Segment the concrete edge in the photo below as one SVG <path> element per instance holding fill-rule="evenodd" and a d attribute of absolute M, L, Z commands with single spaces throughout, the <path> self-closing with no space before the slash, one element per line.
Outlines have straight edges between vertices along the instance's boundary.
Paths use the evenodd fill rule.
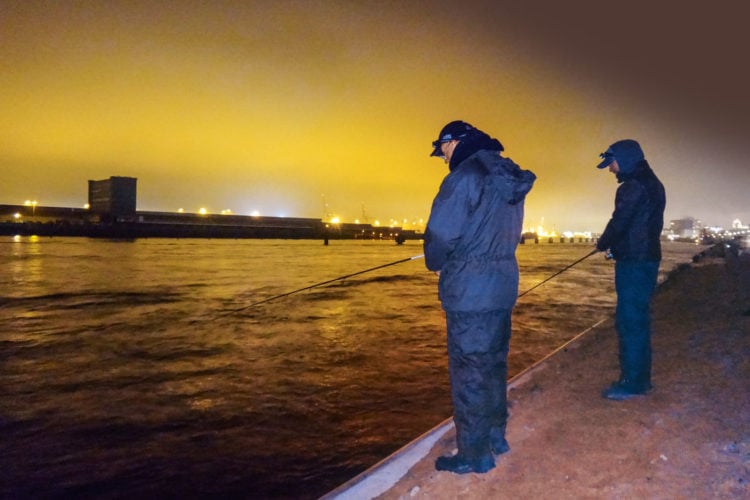
<path fill-rule="evenodd" d="M 392 488 L 411 468 L 428 454 L 436 442 L 454 427 L 452 416 L 379 462 L 323 496 L 320 500 L 362 500 L 375 498 Z M 585 335 L 606 321 L 611 318 L 603 318 L 598 321 L 510 379 L 508 386 L 508 390 L 522 384 L 549 359 L 578 341 Z"/>
<path fill-rule="evenodd" d="M 405 474 L 410 468 L 426 456 L 437 441 L 453 428 L 453 419 L 449 418 L 443 422 L 398 450 L 384 459 L 348 481 L 322 497 L 321 500 L 354 500 L 371 499 L 385 492 L 394 486 Z"/>

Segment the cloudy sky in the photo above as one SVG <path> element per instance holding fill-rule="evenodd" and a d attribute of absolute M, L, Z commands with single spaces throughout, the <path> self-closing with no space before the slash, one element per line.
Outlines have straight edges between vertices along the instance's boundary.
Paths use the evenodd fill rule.
<path fill-rule="evenodd" d="M 426 218 L 433 198 L 447 169 L 440 160 L 429 157 L 430 143 L 445 122 L 462 118 L 501 140 L 508 156 L 539 177 L 527 201 L 526 225 L 560 230 L 601 230 L 611 214 L 616 183 L 611 173 L 594 169 L 599 153 L 619 138 L 637 138 L 668 192 L 667 220 L 691 215 L 713 225 L 729 226 L 736 217 L 750 224 L 750 172 L 745 154 L 750 130 L 750 72 L 746 51 L 750 44 L 742 2 L 717 0 L 702 8 L 673 0 L 593 1 L 278 1 L 0 1 L 0 205 L 34 199 L 44 206 L 82 206 L 87 200 L 87 181 L 116 175 L 138 177 L 138 210 L 230 210 L 234 213 L 314 217 L 335 214 L 350 222 L 366 216 L 369 222 Z"/>

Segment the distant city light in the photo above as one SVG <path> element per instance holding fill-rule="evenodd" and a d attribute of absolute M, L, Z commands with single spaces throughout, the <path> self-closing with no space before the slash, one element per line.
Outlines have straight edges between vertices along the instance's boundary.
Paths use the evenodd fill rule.
<path fill-rule="evenodd" d="M 19 219 L 21 218 L 21 214 L 17 212 L 16 213 L 15 212 L 13 216 L 15 219 Z"/>
<path fill-rule="evenodd" d="M 88 210 L 89 208 L 90 210 L 90 205 L 89 203 L 85 203 L 83 206 L 83 208 Z"/>
<path fill-rule="evenodd" d="M 204 215 L 208 213 L 207 209 L 202 207 L 199 210 L 199 214 Z"/>
<path fill-rule="evenodd" d="M 225 209 L 221 211 L 221 214 L 226 215 L 228 215 L 232 213 L 233 212 L 229 209 Z"/>
<path fill-rule="evenodd" d="M 254 217 L 256 217 L 260 216 L 260 212 L 257 210 L 253 210 L 250 215 Z"/>
<path fill-rule="evenodd" d="M 25 206 L 31 206 L 32 208 L 32 214 L 36 213 L 35 212 L 35 208 L 38 203 L 36 200 L 26 200 L 24 203 Z"/>
<path fill-rule="evenodd" d="M 184 208 L 180 208 L 176 211 L 179 213 L 184 213 Z"/>
<path fill-rule="evenodd" d="M 552 230 L 554 231 L 548 232 L 548 231 L 544 229 L 542 225 L 537 225 L 536 230 L 532 230 L 532 232 L 534 232 L 540 237 L 556 237 L 557 235 L 556 231 Z"/>

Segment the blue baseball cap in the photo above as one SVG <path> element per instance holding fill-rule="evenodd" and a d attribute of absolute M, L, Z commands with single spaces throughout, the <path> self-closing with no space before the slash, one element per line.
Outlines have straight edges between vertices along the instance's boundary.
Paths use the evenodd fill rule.
<path fill-rule="evenodd" d="M 441 150 L 441 144 L 453 140 L 459 140 L 467 136 L 470 131 L 474 130 L 473 126 L 461 120 L 456 120 L 445 125 L 440 131 L 438 139 L 432 142 L 433 150 L 430 156 L 435 156 L 442 157 L 444 156 Z"/>
<path fill-rule="evenodd" d="M 607 167 L 616 159 L 612 150 L 610 148 L 604 152 L 599 155 L 603 159 L 597 166 L 598 169 L 602 169 Z"/>

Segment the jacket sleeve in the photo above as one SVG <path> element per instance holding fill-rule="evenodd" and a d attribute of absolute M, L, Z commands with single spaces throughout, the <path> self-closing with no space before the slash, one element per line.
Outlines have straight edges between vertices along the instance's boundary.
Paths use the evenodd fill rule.
<path fill-rule="evenodd" d="M 449 175 L 443 182 L 433 204 L 424 236 L 424 248 L 426 268 L 435 272 L 441 270 L 459 241 L 471 206 L 471 202 L 469 186 L 471 179 L 464 176 L 455 176 Z"/>
<path fill-rule="evenodd" d="M 603 251 L 608 249 L 621 240 L 626 233 L 641 202 L 644 194 L 643 188 L 638 182 L 630 181 L 622 184 L 617 191 L 615 201 L 615 208 L 611 218 L 596 245 L 597 249 Z"/>

